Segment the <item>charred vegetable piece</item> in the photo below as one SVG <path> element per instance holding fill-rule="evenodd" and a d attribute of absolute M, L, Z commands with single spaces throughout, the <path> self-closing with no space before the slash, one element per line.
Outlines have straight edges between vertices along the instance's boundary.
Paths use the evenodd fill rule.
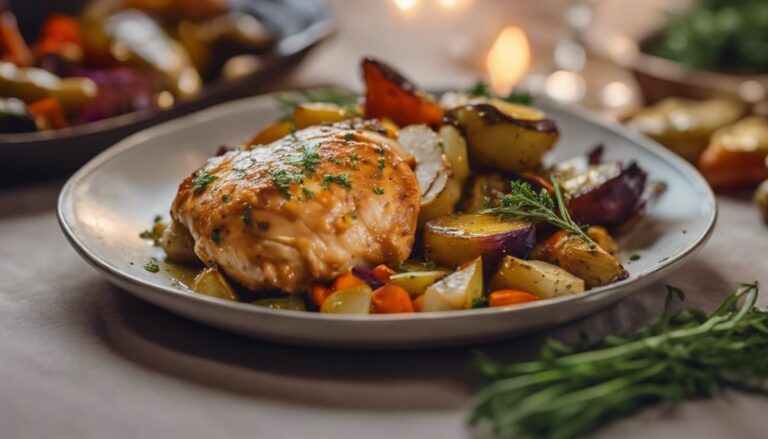
<path fill-rule="evenodd" d="M 768 157 L 768 121 L 764 118 L 750 117 L 742 120 L 733 125 L 721 129 L 713 134 L 709 145 L 699 159 L 699 169 L 713 188 L 723 190 L 745 188 L 751 188 L 768 178 L 768 166 L 766 166 L 766 157 Z"/>
<path fill-rule="evenodd" d="M 507 219 L 498 215 L 468 214 L 446 215 L 426 223 L 424 233 L 424 245 L 427 258 L 445 266 L 458 266 L 479 256 L 491 266 L 497 263 L 506 255 L 525 257 L 532 248 L 535 242 L 535 233 L 534 226 L 528 221 L 517 219 Z"/>
<path fill-rule="evenodd" d="M 591 288 L 606 285 L 627 278 L 628 273 L 615 257 L 594 242 L 586 242 L 580 237 L 568 234 L 561 230 L 539 245 L 532 253 L 531 257 L 555 264 L 584 280 L 587 286 Z"/>
<path fill-rule="evenodd" d="M 540 166 L 543 155 L 553 147 L 558 137 L 558 132 L 554 121 L 546 118 L 544 114 L 530 108 L 513 104 L 506 104 L 526 108 L 515 113 L 508 113 L 490 104 L 471 104 L 453 109 L 446 114 L 446 121 L 459 127 L 466 135 L 469 152 L 469 160 L 472 166 L 507 171 L 522 171 L 534 169 Z"/>
<path fill-rule="evenodd" d="M 209 267 L 202 271 L 194 280 L 192 290 L 200 294 L 223 299 L 235 301 L 239 300 L 236 293 L 228 281 L 216 267 Z"/>
<path fill-rule="evenodd" d="M 294 109 L 293 122 L 296 129 L 302 129 L 308 127 L 325 123 L 334 123 L 353 118 L 355 116 L 343 108 L 334 104 L 322 103 L 303 103 L 295 106 Z"/>
<path fill-rule="evenodd" d="M 292 295 L 285 297 L 276 297 L 261 299 L 254 301 L 253 304 L 269 308 L 276 309 L 302 311 L 306 311 L 306 305 L 303 298 L 298 295 Z"/>
<path fill-rule="evenodd" d="M 466 195 L 462 201 L 462 211 L 473 213 L 486 208 L 486 203 L 491 202 L 510 190 L 510 180 L 507 176 L 496 173 L 479 173 L 472 176 L 468 188 Z"/>
<path fill-rule="evenodd" d="M 431 285 L 448 275 L 449 271 L 439 270 L 434 270 L 430 271 L 418 271 L 401 273 L 395 274 L 390 276 L 389 281 L 390 283 L 401 287 L 407 291 L 412 297 L 416 297 L 420 295 Z"/>
<path fill-rule="evenodd" d="M 398 133 L 398 139 L 403 148 L 415 157 L 416 161 L 415 173 L 421 194 L 421 205 L 426 206 L 435 201 L 445 189 L 451 174 L 450 164 L 443 154 L 440 137 L 430 128 L 425 125 L 412 125 L 401 129 Z"/>
<path fill-rule="evenodd" d="M 321 307 L 321 313 L 348 314 L 369 314 L 370 312 L 372 297 L 372 289 L 365 283 L 336 291 L 325 299 Z"/>
<path fill-rule="evenodd" d="M 766 223 L 768 223 L 768 180 L 766 180 L 758 187 L 753 197 L 754 201 L 758 208 Z"/>
<path fill-rule="evenodd" d="M 715 99 L 700 101 L 677 98 L 667 98 L 654 105 L 641 110 L 628 121 L 628 125 L 634 128 L 665 146 L 691 162 L 696 162 L 702 152 L 707 147 L 711 135 L 717 130 L 735 122 L 743 115 L 744 107 L 740 103 L 722 99 Z"/>
<path fill-rule="evenodd" d="M 492 290 L 500 290 L 507 289 L 527 291 L 543 299 L 580 293 L 585 290 L 584 281 L 560 267 L 541 261 L 528 261 L 516 258 L 512 256 L 506 256 L 496 274 L 491 278 L 490 286 Z"/>
<path fill-rule="evenodd" d="M 0 133 L 19 133 L 36 131 L 39 129 L 33 117 L 26 106 L 21 100 L 13 98 L 0 98 Z"/>
<path fill-rule="evenodd" d="M 460 269 L 427 288 L 424 294 L 423 304 L 421 310 L 424 312 L 445 311 L 465 309 L 471 309 L 473 301 L 483 296 L 483 267 L 481 258 L 476 258 L 475 260 L 467 264 Z"/>
<path fill-rule="evenodd" d="M 586 173 L 560 180 L 562 187 L 570 197 L 568 204 L 568 209 L 573 219 L 581 224 L 617 225 L 635 215 L 642 206 L 641 200 L 648 175 L 634 162 L 625 167 L 615 161 L 603 164 L 590 166 Z"/>
<path fill-rule="evenodd" d="M 92 80 L 85 78 L 61 78 L 44 70 L 36 68 L 21 68 L 6 62 L 0 62 L 0 96 L 15 97 L 27 103 L 31 103 L 49 97 L 57 98 L 66 112 L 74 110 L 96 97 L 98 93 L 98 87 Z"/>
<path fill-rule="evenodd" d="M 157 95 L 163 90 L 160 78 L 145 69 L 123 66 L 105 69 L 93 70 L 76 69 L 75 74 L 91 80 L 98 86 L 98 96 L 84 104 L 77 114 L 77 122 L 82 123 L 103 119 L 109 117 L 134 111 L 157 108 Z"/>
<path fill-rule="evenodd" d="M 88 17 L 91 21 L 87 27 L 90 32 L 83 36 L 90 39 L 90 43 L 97 46 L 100 50 L 108 52 L 120 62 L 125 62 L 148 67 L 163 76 L 166 84 L 176 97 L 185 98 L 198 94 L 202 87 L 202 81 L 199 74 L 181 45 L 176 41 L 170 38 L 157 22 L 148 15 L 138 10 L 125 10 L 113 13 L 105 18 Z"/>
<path fill-rule="evenodd" d="M 34 47 L 34 51 L 37 58 L 41 60 L 47 57 L 55 57 L 66 62 L 73 63 L 81 61 L 83 56 L 83 51 L 81 43 L 79 24 L 76 18 L 68 15 L 56 13 L 47 17 L 43 25 L 39 39 Z"/>
<path fill-rule="evenodd" d="M 420 124 L 436 125 L 442 121 L 443 111 L 431 96 L 420 90 L 412 83 L 391 67 L 379 61 L 367 57 L 362 64 L 363 74 L 366 87 L 365 112 L 366 118 L 388 118 L 401 126 Z"/>

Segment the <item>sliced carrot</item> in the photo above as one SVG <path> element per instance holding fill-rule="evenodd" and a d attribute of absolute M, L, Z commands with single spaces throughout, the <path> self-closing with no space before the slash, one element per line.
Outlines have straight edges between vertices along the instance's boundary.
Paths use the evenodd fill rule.
<path fill-rule="evenodd" d="M 359 278 L 350 272 L 341 275 L 334 280 L 332 290 L 336 291 L 358 285 L 365 284 L 365 281 Z"/>
<path fill-rule="evenodd" d="M 421 295 L 413 299 L 412 302 L 413 308 L 415 312 L 422 312 L 424 300 L 426 295 L 422 294 Z"/>
<path fill-rule="evenodd" d="M 556 254 L 557 244 L 563 239 L 567 237 L 567 232 L 563 230 L 559 230 L 544 240 L 538 243 L 532 250 L 530 254 L 530 258 L 552 263 L 556 263 L 558 259 L 558 255 Z"/>
<path fill-rule="evenodd" d="M 516 290 L 497 290 L 489 294 L 489 305 L 493 307 L 524 303 L 532 301 L 539 300 L 538 296 L 532 294 L 524 291 Z"/>
<path fill-rule="evenodd" d="M 377 289 L 373 292 L 372 303 L 372 312 L 377 313 L 403 313 L 414 312 L 414 307 L 407 291 L 403 288 L 399 286 L 391 284 L 387 284 Z"/>
<path fill-rule="evenodd" d="M 63 128 L 69 126 L 64 115 L 64 113 L 58 99 L 51 97 L 45 98 L 28 105 L 28 109 L 31 114 L 37 117 L 42 117 L 50 128 L 55 129 Z"/>
<path fill-rule="evenodd" d="M 319 307 L 321 307 L 323 303 L 333 292 L 331 289 L 323 285 L 318 284 L 314 284 L 311 288 L 311 299 L 313 303 Z"/>
<path fill-rule="evenodd" d="M 381 282 L 388 282 L 391 275 L 396 274 L 396 272 L 385 264 L 380 264 L 373 269 L 373 276 Z"/>

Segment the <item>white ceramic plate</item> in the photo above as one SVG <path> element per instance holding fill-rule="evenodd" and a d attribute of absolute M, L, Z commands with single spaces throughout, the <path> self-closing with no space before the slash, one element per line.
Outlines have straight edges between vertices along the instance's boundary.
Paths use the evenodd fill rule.
<path fill-rule="evenodd" d="M 502 338 L 556 325 L 594 312 L 659 279 L 681 265 L 709 236 L 716 218 L 716 206 L 712 192 L 694 168 L 665 149 L 620 127 L 606 126 L 582 112 L 539 100 L 538 104 L 556 120 L 561 131 L 561 140 L 551 160 L 560 160 L 580 154 L 598 143 L 606 144 L 606 159 L 637 160 L 652 179 L 667 182 L 668 189 L 645 218 L 621 242 L 630 276 L 627 280 L 582 294 L 510 307 L 421 314 L 350 316 L 276 310 L 199 295 L 179 287 L 170 272 L 149 273 L 142 266 L 159 251 L 137 237 L 157 213 L 167 213 L 180 181 L 200 165 L 222 144 L 237 144 L 277 117 L 272 98 L 263 96 L 220 105 L 140 132 L 127 138 L 95 158 L 72 177 L 61 191 L 58 208 L 59 221 L 66 236 L 81 256 L 117 285 L 150 302 L 184 316 L 224 329 L 268 340 L 301 345 L 371 349 L 410 348 L 467 344 Z M 638 254 L 640 259 L 629 261 L 625 256 Z"/>

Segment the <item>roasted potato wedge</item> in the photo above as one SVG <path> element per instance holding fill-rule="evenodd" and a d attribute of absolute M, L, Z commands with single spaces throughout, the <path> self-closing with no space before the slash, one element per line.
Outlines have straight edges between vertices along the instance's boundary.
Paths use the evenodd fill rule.
<path fill-rule="evenodd" d="M 745 113 L 743 105 L 734 101 L 722 99 L 712 99 L 703 101 L 678 98 L 667 98 L 636 113 L 627 123 L 630 127 L 634 128 L 665 146 L 691 162 L 696 162 L 708 144 L 711 136 L 717 130 L 735 122 Z"/>
<path fill-rule="evenodd" d="M 431 220 L 446 215 L 448 215 L 455 212 L 457 204 L 461 197 L 461 185 L 453 178 L 449 178 L 441 193 L 429 204 L 421 206 L 419 214 L 418 224 L 419 228 L 423 228 L 426 223 Z"/>
<path fill-rule="evenodd" d="M 423 294 L 428 287 L 448 275 L 449 271 L 439 270 L 433 270 L 429 271 L 419 271 L 400 273 L 390 276 L 389 282 L 405 289 L 413 298 Z"/>
<path fill-rule="evenodd" d="M 394 69 L 382 62 L 367 57 L 362 64 L 364 80 L 366 86 L 365 113 L 365 118 L 388 118 L 401 126 L 420 124 L 437 125 L 442 121 L 443 111 L 433 98 L 418 88 Z"/>
<path fill-rule="evenodd" d="M 290 134 L 293 127 L 292 122 L 280 121 L 267 126 L 260 131 L 245 143 L 247 148 L 251 148 L 258 145 L 266 145 L 282 138 Z"/>
<path fill-rule="evenodd" d="M 326 103 L 302 103 L 294 106 L 293 122 L 296 129 L 301 129 L 325 123 L 334 123 L 353 118 L 354 115 L 342 107 L 334 104 Z"/>
<path fill-rule="evenodd" d="M 372 290 L 370 286 L 365 283 L 336 291 L 325 299 L 322 304 L 320 312 L 324 313 L 347 314 L 369 314 L 372 297 Z"/>
<path fill-rule="evenodd" d="M 601 226 L 590 226 L 586 232 L 590 239 L 591 239 L 607 252 L 612 255 L 618 253 L 619 249 L 618 245 L 607 229 Z"/>
<path fill-rule="evenodd" d="M 446 121 L 460 128 L 465 134 L 467 139 L 470 164 L 474 167 L 495 169 L 505 171 L 524 171 L 534 169 L 540 166 L 543 155 L 553 147 L 558 137 L 558 132 L 554 121 L 537 112 L 525 113 L 526 116 L 540 115 L 541 119 L 531 119 L 513 116 L 490 104 L 472 104 L 452 109 L 446 115 Z"/>
<path fill-rule="evenodd" d="M 556 264 L 585 281 L 587 287 L 591 288 L 609 284 L 627 278 L 628 273 L 619 261 L 595 242 L 588 242 L 577 236 L 568 234 L 564 231 L 560 231 L 538 245 L 531 254 L 533 258 Z"/>
<path fill-rule="evenodd" d="M 490 285 L 491 290 L 497 290 L 508 289 L 526 291 L 543 299 L 580 293 L 586 289 L 584 281 L 560 267 L 546 262 L 533 260 L 523 260 L 507 255 L 491 280 Z"/>
<path fill-rule="evenodd" d="M 517 219 L 507 219 L 494 215 L 472 214 L 445 215 L 428 222 L 424 230 L 424 245 L 426 258 L 446 266 L 458 266 L 481 255 L 484 261 L 491 266 L 497 263 L 506 255 L 513 255 L 524 258 L 532 248 L 535 242 L 535 230 L 533 225 L 529 222 Z"/>
<path fill-rule="evenodd" d="M 449 125 L 444 125 L 438 132 L 444 154 L 450 163 L 452 172 L 452 178 L 458 182 L 459 186 L 463 186 L 467 179 L 470 173 L 467 144 L 462 134 L 456 127 Z"/>
<path fill-rule="evenodd" d="M 238 295 L 227 280 L 218 269 L 217 267 L 208 267 L 195 277 L 192 287 L 192 290 L 200 294 L 223 299 L 235 301 L 239 301 Z"/>
<path fill-rule="evenodd" d="M 470 309 L 474 300 L 482 296 L 483 292 L 483 267 L 481 258 L 476 258 L 475 260 L 427 288 L 424 294 L 422 309 L 423 312 L 444 311 L 466 309 Z"/>

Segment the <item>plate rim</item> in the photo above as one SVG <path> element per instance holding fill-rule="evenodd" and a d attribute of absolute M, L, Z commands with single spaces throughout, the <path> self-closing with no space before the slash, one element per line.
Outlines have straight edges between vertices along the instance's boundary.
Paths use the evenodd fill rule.
<path fill-rule="evenodd" d="M 632 141 L 642 148 L 658 156 L 674 168 L 701 190 L 710 213 L 703 233 L 683 251 L 657 264 L 656 268 L 618 282 L 576 294 L 511 306 L 423 313 L 348 315 L 288 310 L 276 310 L 247 303 L 230 301 L 198 294 L 148 281 L 120 270 L 98 257 L 80 240 L 67 220 L 65 212 L 67 202 L 75 203 L 71 194 L 77 185 L 100 167 L 126 151 L 132 149 L 146 139 L 177 131 L 187 124 L 193 124 L 197 121 L 211 119 L 251 108 L 261 107 L 280 91 L 226 102 L 153 126 L 130 135 L 100 153 L 85 164 L 69 178 L 59 193 L 56 212 L 59 225 L 69 243 L 83 259 L 107 277 L 111 281 L 113 277 L 133 286 L 172 296 L 173 299 L 188 300 L 213 306 L 212 310 L 220 309 L 304 320 L 341 322 L 370 322 L 375 325 L 385 321 L 397 322 L 453 318 L 464 318 L 519 313 L 530 309 L 550 306 L 566 302 L 595 300 L 595 296 L 616 295 L 626 288 L 638 283 L 647 284 L 660 278 L 703 247 L 711 236 L 718 217 L 718 209 L 714 192 L 692 165 L 661 145 L 622 125 L 607 122 L 588 110 L 572 105 L 565 105 L 537 95 L 536 100 L 558 111 L 572 115 Z M 626 294 L 636 292 L 640 287 Z"/>

